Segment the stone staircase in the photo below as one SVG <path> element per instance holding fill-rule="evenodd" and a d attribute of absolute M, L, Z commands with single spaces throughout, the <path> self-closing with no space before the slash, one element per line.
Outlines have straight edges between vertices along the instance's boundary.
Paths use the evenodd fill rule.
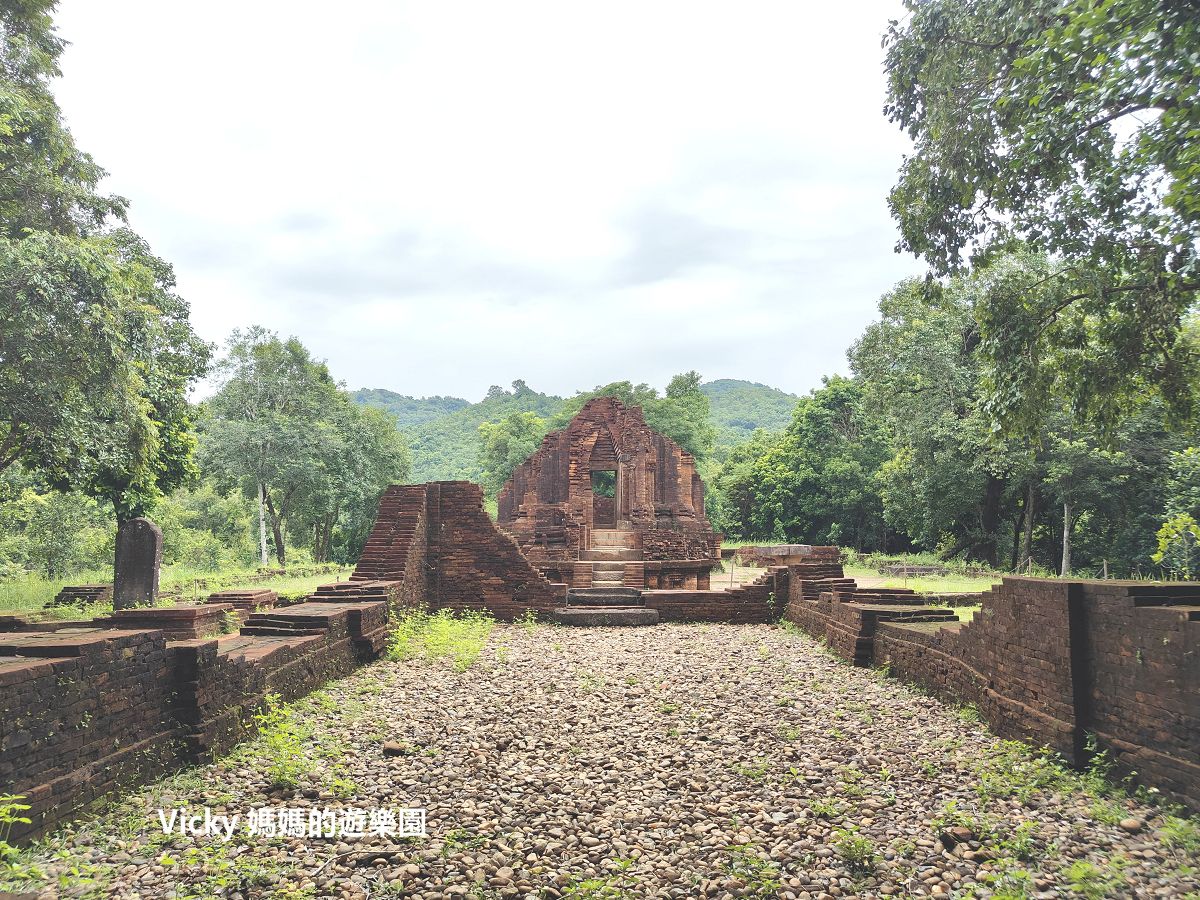
<path fill-rule="evenodd" d="M 643 559 L 639 535 L 635 532 L 618 529 L 592 529 L 590 533 L 589 547 L 580 553 L 580 561 L 602 562 L 635 561 Z"/>
<path fill-rule="evenodd" d="M 640 589 L 646 586 L 640 534 L 620 529 L 594 529 L 589 532 L 589 548 L 580 551 L 579 558 L 574 564 L 573 583 L 581 587 L 613 588 L 622 587 Z"/>
<path fill-rule="evenodd" d="M 567 593 L 565 606 L 553 611 L 550 618 L 558 624 L 584 626 L 628 626 L 657 624 L 659 619 L 657 610 L 645 608 L 641 590 L 624 587 L 618 582 L 611 585 L 586 588 L 571 588 Z"/>

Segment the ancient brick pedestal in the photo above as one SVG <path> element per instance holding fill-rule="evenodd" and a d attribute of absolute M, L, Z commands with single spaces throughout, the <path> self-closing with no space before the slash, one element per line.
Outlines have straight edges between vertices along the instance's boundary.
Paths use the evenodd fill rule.
<path fill-rule="evenodd" d="M 147 518 L 139 517 L 121 522 L 118 527 L 116 543 L 115 580 L 113 592 L 113 604 L 115 609 L 123 609 L 153 604 L 158 593 L 163 541 L 161 528 Z"/>

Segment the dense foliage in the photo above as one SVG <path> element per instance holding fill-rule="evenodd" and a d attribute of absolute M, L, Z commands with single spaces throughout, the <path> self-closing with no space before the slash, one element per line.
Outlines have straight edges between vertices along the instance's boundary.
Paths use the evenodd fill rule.
<path fill-rule="evenodd" d="M 692 372 L 683 380 L 676 383 L 673 397 L 664 397 L 647 385 L 621 381 L 576 394 L 566 400 L 534 391 L 522 381 L 514 382 L 511 391 L 492 386 L 483 400 L 476 404 L 450 397 L 409 398 L 383 389 L 361 389 L 352 395 L 357 402 L 390 412 L 408 440 L 413 452 L 412 481 L 464 478 L 491 485 L 501 472 L 488 459 L 486 445 L 481 443 L 480 426 L 494 426 L 517 414 L 528 413 L 546 421 L 545 429 L 563 427 L 588 398 L 607 394 L 644 407 L 648 420 L 704 459 L 718 459 L 757 428 L 779 431 L 789 423 L 797 397 L 754 382 L 726 379 L 701 384 Z M 695 395 L 696 388 L 709 402 L 708 412 L 704 412 L 701 398 Z M 450 410 L 442 415 L 432 415 L 438 407 Z M 520 459 L 508 466 L 509 473 Z"/>
<path fill-rule="evenodd" d="M 381 409 L 392 417 L 398 427 L 403 430 L 422 425 L 471 405 L 466 399 L 448 396 L 436 396 L 417 398 L 399 394 L 389 390 L 365 388 L 352 392 L 351 396 L 356 403 Z"/>
<path fill-rule="evenodd" d="M 1034 427 L 1009 434 L 993 429 L 987 405 L 993 372 L 984 349 L 981 324 L 997 281 L 1044 270 L 1046 260 L 1025 252 L 994 258 L 991 264 L 942 281 L 908 280 L 880 299 L 880 316 L 849 350 L 854 379 L 832 379 L 799 403 L 793 422 L 781 437 L 759 434 L 731 453 L 715 479 L 720 525 L 731 535 L 744 538 L 841 543 L 868 550 L 922 550 L 1011 568 L 1116 573 L 1154 572 L 1159 564 L 1177 573 L 1195 545 L 1187 518 L 1179 518 L 1168 532 L 1158 533 L 1164 522 L 1196 513 L 1194 427 L 1171 417 L 1167 404 L 1151 392 L 1137 408 L 1106 428 L 1074 415 L 1069 402 L 1048 396 Z"/>
<path fill-rule="evenodd" d="M 374 516 L 374 506 L 386 485 L 406 479 L 410 461 L 401 435 L 384 413 L 356 404 L 334 381 L 324 363 L 316 361 L 296 338 L 284 340 L 258 327 L 244 333 L 235 331 L 217 368 L 222 387 L 205 405 L 201 426 L 200 461 L 223 489 L 238 488 L 258 503 L 260 560 L 266 566 L 268 525 L 277 561 L 285 565 L 288 532 L 304 536 L 317 562 L 333 557 L 335 544 L 346 551 L 343 557 L 356 557 Z"/>
<path fill-rule="evenodd" d="M 901 230 L 901 245 L 928 261 L 937 276 L 965 270 L 970 252 L 978 265 L 1020 242 L 1046 257 L 1040 271 L 1024 266 L 1000 273 L 978 310 L 983 357 L 994 376 L 984 383 L 987 416 L 1007 431 L 1034 432 L 1048 396 L 1068 399 L 1072 414 L 1112 427 L 1152 385 L 1176 415 L 1189 415 L 1197 356 L 1181 335 L 1181 324 L 1200 293 L 1200 14 L 1195 3 L 1163 0 L 911 0 L 907 17 L 891 24 L 886 41 L 889 94 L 886 112 L 916 142 L 889 200 Z"/>

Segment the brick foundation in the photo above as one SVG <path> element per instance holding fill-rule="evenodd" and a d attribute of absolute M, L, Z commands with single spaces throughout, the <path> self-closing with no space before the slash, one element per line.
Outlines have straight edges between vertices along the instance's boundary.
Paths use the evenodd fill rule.
<path fill-rule="evenodd" d="M 971 623 L 961 624 L 944 610 L 923 609 L 895 593 L 881 604 L 879 595 L 845 588 L 815 593 L 838 579 L 806 581 L 793 575 L 786 617 L 856 664 L 887 666 L 894 675 L 950 700 L 973 703 L 996 734 L 1051 747 L 1077 766 L 1087 762 L 1089 733 L 1111 754 L 1122 774 L 1136 773 L 1137 781 L 1156 787 L 1193 810 L 1200 809 L 1200 659 L 1194 649 L 1200 632 L 1200 585 L 1104 581 L 1077 581 L 1009 577 L 982 597 L 982 608 Z"/>

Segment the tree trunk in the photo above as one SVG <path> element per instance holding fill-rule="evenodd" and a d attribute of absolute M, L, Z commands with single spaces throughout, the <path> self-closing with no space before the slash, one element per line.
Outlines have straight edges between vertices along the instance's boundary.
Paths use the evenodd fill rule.
<path fill-rule="evenodd" d="M 1011 548 L 1011 554 L 1009 560 L 1009 566 L 1011 570 L 1016 571 L 1019 559 L 1020 547 L 1021 528 L 1024 512 L 1023 506 L 1013 520 L 1013 532 Z"/>
<path fill-rule="evenodd" d="M 1027 572 L 1032 568 L 1032 539 L 1034 520 L 1036 513 L 1036 496 L 1032 480 L 1027 486 L 1027 491 L 1025 503 L 1024 529 L 1020 557 L 1017 570 Z"/>
<path fill-rule="evenodd" d="M 269 559 L 268 554 L 266 528 L 265 505 L 265 486 L 260 482 L 258 485 L 258 505 L 259 527 L 260 561 L 260 566 L 266 569 Z"/>
<path fill-rule="evenodd" d="M 276 512 L 269 494 L 264 489 L 264 498 L 271 523 L 272 533 L 275 545 L 276 557 L 281 568 L 286 566 L 286 552 L 283 537 L 281 516 Z"/>
<path fill-rule="evenodd" d="M 1063 510 L 1062 557 L 1061 568 L 1061 576 L 1065 577 L 1071 574 L 1071 523 L 1072 507 L 1070 503 L 1064 501 Z"/>
<path fill-rule="evenodd" d="M 1004 483 L 1001 479 L 989 474 L 985 488 L 984 504 L 981 513 L 981 524 L 985 542 L 981 556 L 990 566 L 995 567 L 998 561 L 998 533 L 1000 522 L 1000 512 Z"/>

